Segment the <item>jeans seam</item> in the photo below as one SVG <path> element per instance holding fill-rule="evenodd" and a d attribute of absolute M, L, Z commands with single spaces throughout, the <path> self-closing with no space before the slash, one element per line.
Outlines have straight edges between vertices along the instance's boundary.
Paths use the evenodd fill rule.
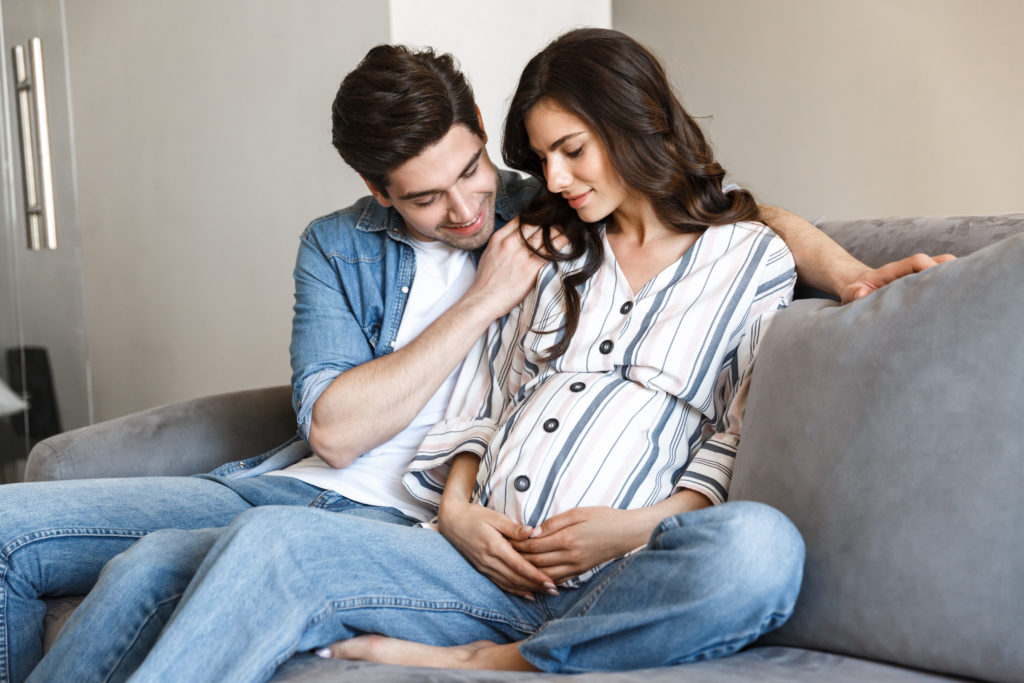
<path fill-rule="evenodd" d="M 519 620 L 506 617 L 503 613 L 471 606 L 458 601 L 430 601 L 378 596 L 329 601 L 327 606 L 307 622 L 306 629 L 318 624 L 334 613 L 369 608 L 392 608 L 416 611 L 445 612 L 457 612 L 489 621 L 507 625 L 525 634 L 532 634 L 536 629 L 533 625 Z"/>
<path fill-rule="evenodd" d="M 43 529 L 24 534 L 14 539 L 0 550 L 0 559 L 9 561 L 14 552 L 35 542 L 55 538 L 93 536 L 104 536 L 126 538 L 136 537 L 140 538 L 148 534 L 151 530 L 106 528 L 94 527 L 60 527 L 62 528 Z"/>
<path fill-rule="evenodd" d="M 6 588 L 6 576 L 8 569 L 8 565 L 6 559 L 6 554 L 0 560 L 0 614 L 5 615 L 0 621 L 0 681 L 7 681 L 11 678 L 9 654 L 7 619 L 9 612 L 7 602 L 8 596 L 8 592 Z"/>

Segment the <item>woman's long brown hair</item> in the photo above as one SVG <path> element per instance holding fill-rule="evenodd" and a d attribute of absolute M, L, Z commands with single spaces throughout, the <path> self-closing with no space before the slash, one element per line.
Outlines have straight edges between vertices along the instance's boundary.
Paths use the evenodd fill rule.
<path fill-rule="evenodd" d="M 689 116 L 675 96 L 657 59 L 643 46 L 619 31 L 589 28 L 564 33 L 529 61 L 523 72 L 506 120 L 502 150 L 505 164 L 544 180 L 540 159 L 531 149 L 525 127 L 525 116 L 541 101 L 551 101 L 585 122 L 603 141 L 613 166 L 629 190 L 648 198 L 661 221 L 681 232 L 702 233 L 709 226 L 758 219 L 758 208 L 752 195 L 744 190 L 722 191 L 723 168 L 714 160 L 712 149 L 696 122 Z M 537 252 L 549 261 L 571 261 L 586 255 L 583 266 L 563 278 L 566 318 L 556 342 L 546 352 L 544 360 L 551 361 L 565 353 L 579 324 L 581 288 L 598 269 L 605 255 L 594 224 L 584 223 L 561 196 L 543 190 L 521 217 L 521 224 L 541 225 L 544 249 Z M 556 228 L 569 238 L 569 248 L 561 253 L 555 250 L 551 239 Z"/>

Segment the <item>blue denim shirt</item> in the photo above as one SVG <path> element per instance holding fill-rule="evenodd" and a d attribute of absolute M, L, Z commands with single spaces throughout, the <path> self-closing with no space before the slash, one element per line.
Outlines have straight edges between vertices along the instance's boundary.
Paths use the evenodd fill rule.
<path fill-rule="evenodd" d="M 227 464 L 211 473 L 222 476 L 251 476 L 288 466 L 311 453 L 306 443 L 313 406 L 326 387 L 343 371 L 392 352 L 415 273 L 415 253 L 406 236 L 402 216 L 393 208 L 385 208 L 369 195 L 347 208 L 314 220 L 302 234 L 294 273 L 295 297 L 291 345 L 293 403 L 301 435 L 272 451 L 250 459 Z M 538 183 L 508 171 L 499 171 L 495 208 L 496 229 L 515 217 L 536 194 Z M 474 260 L 479 259 L 480 251 L 473 253 Z"/>

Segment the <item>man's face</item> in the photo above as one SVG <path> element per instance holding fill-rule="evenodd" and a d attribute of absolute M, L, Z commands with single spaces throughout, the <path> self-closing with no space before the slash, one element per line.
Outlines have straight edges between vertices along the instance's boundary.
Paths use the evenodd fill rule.
<path fill-rule="evenodd" d="M 461 249 L 474 249 L 485 245 L 494 230 L 495 195 L 497 188 L 497 173 L 487 155 L 483 140 L 463 125 L 456 123 L 442 139 L 390 173 L 387 198 L 371 186 L 371 190 L 382 205 L 393 206 L 403 217 L 412 237 L 425 241 L 439 241 Z"/>

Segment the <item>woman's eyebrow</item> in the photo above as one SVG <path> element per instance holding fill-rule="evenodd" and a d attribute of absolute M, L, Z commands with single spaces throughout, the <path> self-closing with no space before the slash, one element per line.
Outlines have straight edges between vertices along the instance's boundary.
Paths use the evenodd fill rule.
<path fill-rule="evenodd" d="M 568 140 L 578 135 L 582 135 L 585 131 L 577 131 L 565 135 L 559 138 L 550 145 L 549 146 L 547 151 L 554 151 Z M 542 152 L 531 146 L 531 148 L 535 153 L 539 154 Z"/>

